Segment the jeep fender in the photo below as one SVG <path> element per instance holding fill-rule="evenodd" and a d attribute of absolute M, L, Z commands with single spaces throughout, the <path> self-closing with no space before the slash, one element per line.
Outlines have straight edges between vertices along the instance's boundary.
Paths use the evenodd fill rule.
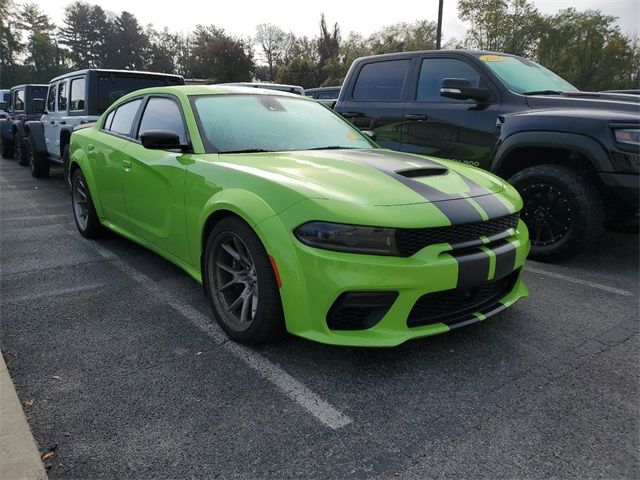
<path fill-rule="evenodd" d="M 614 168 L 607 153 L 600 143 L 589 137 L 582 135 L 566 133 L 550 132 L 532 132 L 521 132 L 512 134 L 500 142 L 492 161 L 490 171 L 495 172 L 499 172 L 503 165 L 503 161 L 510 153 L 516 149 L 524 147 L 556 148 L 567 149 L 576 151 L 585 156 L 598 172 L 614 171 Z"/>
<path fill-rule="evenodd" d="M 29 121 L 25 125 L 25 129 L 26 135 L 30 138 L 31 142 L 31 146 L 35 154 L 47 155 L 47 151 L 44 133 L 44 128 L 43 124 L 39 121 Z"/>
<path fill-rule="evenodd" d="M 24 123 L 22 121 L 18 120 L 14 120 L 12 123 L 12 129 L 11 134 L 12 136 L 16 134 L 17 133 L 20 137 L 24 137 L 25 135 Z"/>
<path fill-rule="evenodd" d="M 61 128 L 60 135 L 60 158 L 62 158 L 63 153 L 65 146 L 69 145 L 70 141 L 70 138 L 74 127 L 68 126 Z"/>

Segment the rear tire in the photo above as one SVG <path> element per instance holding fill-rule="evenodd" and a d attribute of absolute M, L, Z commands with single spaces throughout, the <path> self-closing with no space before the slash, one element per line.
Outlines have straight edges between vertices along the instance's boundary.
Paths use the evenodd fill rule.
<path fill-rule="evenodd" d="M 103 229 L 96 212 L 88 186 L 85 177 L 80 169 L 75 169 L 72 179 L 72 206 L 75 223 L 81 235 L 87 238 L 96 238 L 102 233 Z"/>
<path fill-rule="evenodd" d="M 594 183 L 583 174 L 567 167 L 556 165 L 541 165 L 528 168 L 514 175 L 509 181 L 521 194 L 524 204 L 522 218 L 529 228 L 531 243 L 530 258 L 540 261 L 549 262 L 568 258 L 593 245 L 601 235 L 604 219 L 604 205 L 602 195 Z"/>
<path fill-rule="evenodd" d="M 25 139 L 20 137 L 19 133 L 14 134 L 14 143 L 13 141 L 14 149 L 14 157 L 18 164 L 22 166 L 27 166 L 27 158 L 26 143 Z"/>
<path fill-rule="evenodd" d="M 46 156 L 36 153 L 34 148 L 29 139 L 29 140 L 27 152 L 26 152 L 28 161 L 27 163 L 30 169 L 32 176 L 36 178 L 41 178 L 48 177 L 50 172 L 50 166 L 48 158 Z"/>
<path fill-rule="evenodd" d="M 242 343 L 255 345 L 272 342 L 283 337 L 286 331 L 279 290 L 271 262 L 260 240 L 251 227 L 237 217 L 226 217 L 216 224 L 206 242 L 203 266 L 203 280 L 206 293 L 218 322 L 221 327 L 232 340 Z"/>

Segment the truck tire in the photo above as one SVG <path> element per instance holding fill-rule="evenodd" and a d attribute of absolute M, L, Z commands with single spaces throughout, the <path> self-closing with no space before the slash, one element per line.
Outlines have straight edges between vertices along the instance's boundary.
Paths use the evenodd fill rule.
<path fill-rule="evenodd" d="M 14 136 L 14 157 L 17 161 L 20 166 L 27 166 L 28 164 L 27 151 L 26 146 L 27 140 L 20 137 L 17 132 Z"/>
<path fill-rule="evenodd" d="M 26 148 L 26 156 L 28 160 L 28 165 L 30 169 L 32 176 L 36 178 L 43 178 L 49 176 L 50 166 L 48 158 L 42 155 L 37 153 L 31 144 L 30 138 L 25 142 Z"/>
<path fill-rule="evenodd" d="M 604 219 L 604 204 L 602 196 L 594 183 L 584 175 L 577 171 L 567 167 L 556 165 L 541 165 L 530 167 L 515 174 L 509 181 L 519 192 L 523 199 L 524 205 L 521 217 L 529 229 L 531 244 L 530 258 L 540 261 L 549 262 L 567 258 L 574 255 L 595 243 L 602 231 Z"/>
<path fill-rule="evenodd" d="M 14 150 L 13 145 L 11 142 L 4 140 L 0 139 L 1 153 L 2 157 L 5 159 L 12 159 L 14 154 Z"/>

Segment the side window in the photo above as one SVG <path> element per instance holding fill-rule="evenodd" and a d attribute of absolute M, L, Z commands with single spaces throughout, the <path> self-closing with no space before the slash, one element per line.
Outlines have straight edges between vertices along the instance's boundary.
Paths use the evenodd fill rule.
<path fill-rule="evenodd" d="M 435 102 L 464 102 L 467 100 L 459 100 L 447 98 L 440 95 L 440 90 L 443 79 L 448 78 L 457 78 L 470 80 L 471 86 L 477 87 L 480 85 L 481 79 L 480 75 L 477 70 L 465 62 L 457 59 L 437 58 L 430 58 L 428 59 L 423 59 L 420 71 L 416 96 L 416 101 Z"/>
<path fill-rule="evenodd" d="M 57 100 L 58 108 L 58 112 L 66 112 L 67 108 L 67 102 L 68 96 L 67 89 L 67 85 L 66 81 L 63 81 L 58 84 L 58 90 L 57 94 L 58 102 Z"/>
<path fill-rule="evenodd" d="M 357 78 L 353 93 L 354 100 L 369 101 L 397 101 L 401 99 L 402 91 L 409 67 L 410 63 L 410 59 L 400 59 L 367 64 L 363 66 Z"/>
<path fill-rule="evenodd" d="M 179 136 L 181 143 L 186 143 L 187 139 L 186 131 L 181 114 L 180 107 L 176 101 L 166 98 L 152 97 L 149 100 L 143 114 L 138 133 L 137 138 L 140 138 L 140 134 L 149 130 L 165 130 L 173 132 Z"/>
<path fill-rule="evenodd" d="M 136 99 L 118 107 L 113 117 L 109 130 L 122 135 L 130 136 L 134 120 L 141 103 L 142 103 L 142 99 Z"/>
<path fill-rule="evenodd" d="M 23 111 L 25 108 L 24 97 L 25 93 L 24 90 L 17 90 L 14 92 L 13 107 L 15 111 Z"/>
<path fill-rule="evenodd" d="M 105 130 L 110 130 L 111 125 L 115 112 L 115 110 L 112 110 L 106 117 L 102 126 L 102 129 Z"/>
<path fill-rule="evenodd" d="M 78 78 L 71 81 L 70 90 L 70 111 L 83 111 L 85 106 L 85 78 Z"/>
<path fill-rule="evenodd" d="M 55 84 L 51 84 L 49 88 L 47 100 L 47 109 L 49 113 L 55 112 L 55 108 L 56 92 L 57 89 Z"/>

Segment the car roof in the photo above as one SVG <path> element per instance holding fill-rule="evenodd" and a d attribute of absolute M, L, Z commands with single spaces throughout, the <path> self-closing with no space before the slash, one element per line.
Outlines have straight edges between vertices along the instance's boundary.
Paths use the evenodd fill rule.
<path fill-rule="evenodd" d="M 318 87 L 307 89 L 305 89 L 305 92 L 312 92 L 310 93 L 317 92 L 321 92 L 333 90 L 340 90 L 342 86 L 328 86 L 324 87 Z"/>
<path fill-rule="evenodd" d="M 180 75 L 154 72 L 150 72 L 131 70 L 107 69 L 84 69 L 66 73 L 57 77 L 53 78 L 49 83 L 51 83 L 67 78 L 74 76 L 85 74 L 89 72 L 110 73 L 122 73 L 140 75 L 151 77 L 149 76 L 164 77 L 181 78 L 183 77 Z"/>
<path fill-rule="evenodd" d="M 47 84 L 22 84 L 20 85 L 16 85 L 11 88 L 11 90 L 28 87 L 41 87 L 48 88 L 49 85 Z"/>
<path fill-rule="evenodd" d="M 430 50 L 412 51 L 398 52 L 359 57 L 356 61 L 360 61 L 376 59 L 384 59 L 396 57 L 402 57 L 426 54 L 467 54 L 475 56 L 482 55 L 499 55 L 512 57 L 516 55 L 500 52 L 482 50 L 462 49 L 449 49 L 447 50 Z"/>

